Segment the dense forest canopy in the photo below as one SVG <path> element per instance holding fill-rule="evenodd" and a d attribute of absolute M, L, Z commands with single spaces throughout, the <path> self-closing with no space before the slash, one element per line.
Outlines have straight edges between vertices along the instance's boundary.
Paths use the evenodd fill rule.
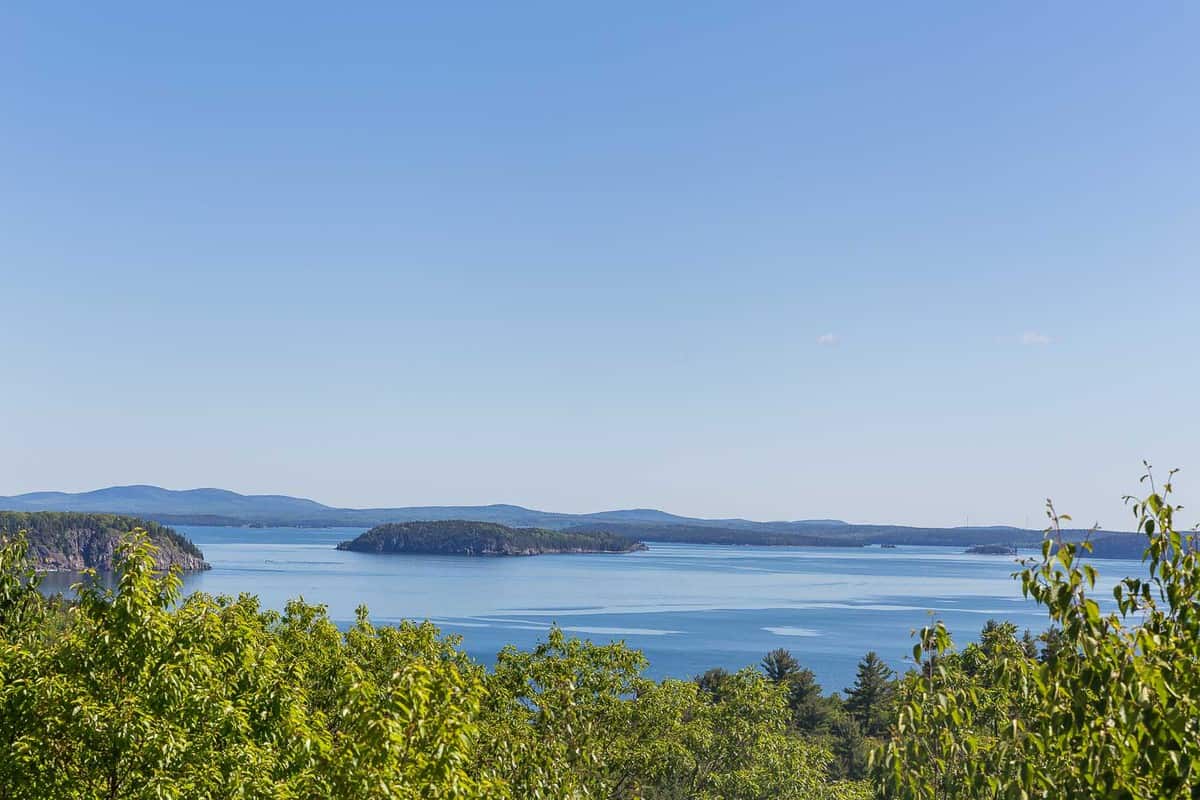
<path fill-rule="evenodd" d="M 531 652 L 507 647 L 487 671 L 428 623 L 377 628 L 363 608 L 349 630 L 338 630 L 321 607 L 294 600 L 282 611 L 263 610 L 254 597 L 180 596 L 179 575 L 155 570 L 154 546 L 143 531 L 126 535 L 115 589 L 85 578 L 74 600 L 42 595 L 23 535 L 0 542 L 0 798 L 513 798 L 763 800 L 813 798 L 1112 798 L 1184 800 L 1200 793 L 1200 561 L 1195 534 L 1177 531 L 1169 481 L 1132 505 L 1145 549 L 1145 571 L 1118 583 L 1111 614 L 1091 595 L 1097 569 L 1078 558 L 1088 548 L 1057 535 L 1063 517 L 1051 513 L 1053 534 L 1018 576 L 1023 590 L 1046 610 L 1050 629 L 1038 639 L 1001 620 L 987 623 L 978 642 L 958 650 L 940 622 L 919 632 L 910 671 L 898 679 L 876 654 L 866 654 L 845 694 L 826 695 L 792 652 L 773 650 L 757 669 L 708 671 L 692 680 L 647 680 L 643 656 L 619 643 L 600 645 L 567 637 L 557 628 Z"/>
<path fill-rule="evenodd" d="M 24 532 L 33 564 L 41 569 L 79 570 L 89 568 L 107 571 L 113 568 L 117 547 L 124 536 L 135 530 L 143 530 L 155 547 L 155 563 L 160 568 L 180 567 L 185 570 L 207 569 L 203 554 L 190 540 L 165 525 L 135 517 L 111 514 L 63 512 L 22 512 L 0 511 L 0 536 Z"/>
<path fill-rule="evenodd" d="M 386 524 L 374 527 L 353 540 L 339 544 L 338 549 L 372 553 L 412 553 L 466 555 L 533 555 L 547 553 L 577 553 L 628 552 L 646 548 L 641 543 L 606 531 L 572 532 L 532 528 L 514 528 L 494 523 L 458 520 Z"/>

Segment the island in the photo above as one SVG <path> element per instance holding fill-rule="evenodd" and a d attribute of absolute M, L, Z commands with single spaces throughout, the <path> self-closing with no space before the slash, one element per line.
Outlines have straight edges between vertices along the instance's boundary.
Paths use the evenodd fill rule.
<path fill-rule="evenodd" d="M 646 549 L 646 545 L 638 541 L 608 532 L 579 532 L 559 531 L 537 528 L 515 528 L 496 523 L 458 520 L 385 523 L 372 528 L 355 539 L 337 544 L 338 550 L 372 553 L 395 553 L 482 556 L 525 556 L 568 553 L 627 553 Z"/>
<path fill-rule="evenodd" d="M 1018 552 L 1016 548 L 1009 545 L 999 544 L 980 544 L 968 548 L 964 551 L 966 554 L 981 555 L 1017 556 Z"/>
<path fill-rule="evenodd" d="M 175 566 L 184 571 L 198 571 L 212 568 L 203 559 L 203 554 L 192 542 L 169 527 L 133 516 L 109 514 L 41 511 L 37 512 L 0 511 L 0 541 L 23 534 L 27 542 L 31 565 L 40 572 L 93 570 L 107 572 L 113 570 L 116 549 L 123 536 L 136 529 L 145 530 L 155 548 L 154 559 L 157 568 L 165 571 Z"/>

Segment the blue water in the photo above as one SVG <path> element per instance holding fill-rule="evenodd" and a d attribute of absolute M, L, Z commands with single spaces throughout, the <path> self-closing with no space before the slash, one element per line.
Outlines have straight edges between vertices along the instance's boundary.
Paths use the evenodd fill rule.
<path fill-rule="evenodd" d="M 911 631 L 929 623 L 932 613 L 945 621 L 961 644 L 974 638 L 987 618 L 1005 619 L 1038 632 L 1047 626 L 1044 612 L 1022 598 L 1013 558 L 965 555 L 959 549 L 938 547 L 858 548 L 765 547 L 649 543 L 649 551 L 616 555 L 599 554 L 501 558 L 367 554 L 334 550 L 335 543 L 355 537 L 362 529 L 264 529 L 175 526 L 202 549 L 213 570 L 185 576 L 185 590 L 220 594 L 257 593 L 266 607 L 280 608 L 293 596 L 327 605 L 332 619 L 349 624 L 358 605 L 367 604 L 376 623 L 429 618 L 446 632 L 461 635 L 467 652 L 487 664 L 506 643 L 532 647 L 555 622 L 571 633 L 597 641 L 620 639 L 646 653 L 651 677 L 689 677 L 716 665 L 731 669 L 756 664 L 767 651 L 784 646 L 814 673 L 827 691 L 840 690 L 852 682 L 856 663 L 867 650 L 875 650 L 896 669 L 904 670 L 913 642 Z M 1142 571 L 1138 562 L 1101 560 L 1094 562 L 1104 578 L 1095 595 L 1103 599 L 1115 579 Z"/>

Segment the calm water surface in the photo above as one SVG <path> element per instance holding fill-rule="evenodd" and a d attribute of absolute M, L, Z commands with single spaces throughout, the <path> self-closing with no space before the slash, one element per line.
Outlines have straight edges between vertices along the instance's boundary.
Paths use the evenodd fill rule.
<path fill-rule="evenodd" d="M 502 558 L 362 554 L 334 550 L 335 543 L 355 537 L 362 529 L 263 529 L 175 526 L 202 548 L 213 570 L 185 576 L 185 590 L 220 594 L 257 593 L 266 607 L 281 608 L 293 596 L 327 605 L 334 621 L 351 623 L 357 605 L 367 604 L 376 623 L 429 618 L 447 632 L 462 635 L 465 649 L 485 664 L 508 642 L 527 648 L 543 638 L 551 623 L 594 641 L 621 639 L 648 655 L 651 676 L 689 677 L 715 665 L 733 669 L 754 664 L 769 650 L 785 646 L 816 674 L 826 691 L 839 690 L 853 682 L 856 661 L 871 649 L 902 671 L 913 643 L 911 631 L 928 623 L 931 611 L 946 622 L 961 644 L 974 637 L 987 618 L 1005 619 L 1038 632 L 1046 626 L 1044 612 L 1022 598 L 1019 583 L 1009 577 L 1017 566 L 1010 557 L 969 556 L 954 548 L 929 547 L 867 548 L 757 547 L 650 543 L 649 551 L 618 555 L 597 554 Z M 1115 579 L 1142 571 L 1136 561 L 1096 560 L 1105 585 L 1095 593 L 1102 599 Z"/>

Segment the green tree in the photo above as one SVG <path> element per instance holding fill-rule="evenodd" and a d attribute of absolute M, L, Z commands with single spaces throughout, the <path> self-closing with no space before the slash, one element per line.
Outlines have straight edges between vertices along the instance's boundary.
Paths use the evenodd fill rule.
<path fill-rule="evenodd" d="M 1055 626 L 1052 626 L 1042 633 L 1038 638 L 1041 643 L 1040 649 L 1037 655 L 1039 661 L 1044 662 L 1054 659 L 1064 644 L 1061 629 Z"/>
<path fill-rule="evenodd" d="M 840 702 L 837 698 L 824 697 L 812 671 L 801 666 L 788 650 L 780 648 L 772 651 L 763 658 L 761 665 L 764 673 L 770 681 L 786 688 L 787 703 L 791 714 L 791 723 L 800 732 L 812 738 L 818 738 L 829 733 L 830 722 L 840 713 Z"/>
<path fill-rule="evenodd" d="M 876 652 L 870 650 L 858 664 L 855 685 L 846 689 L 845 708 L 867 736 L 879 736 L 886 733 L 890 719 L 894 690 L 893 671 L 881 660 Z"/>
<path fill-rule="evenodd" d="M 78 600 L 56 624 L 56 637 L 40 635 L 29 614 L 21 630 L 5 625 L 0 653 L 0 740 L 6 747 L 0 762 L 0 798 L 225 798 L 309 797 L 470 798 L 490 796 L 488 782 L 467 773 L 480 694 L 477 678 L 454 663 L 414 656 L 378 681 L 371 673 L 371 664 L 342 638 L 329 635 L 305 649 L 282 646 L 279 615 L 261 612 L 254 597 L 214 598 L 199 593 L 181 599 L 178 574 L 155 572 L 153 549 L 143 533 L 135 532 L 120 549 L 118 586 L 107 590 L 93 575 L 78 587 Z M 8 545 L 0 584 L 9 587 L 24 568 L 11 563 L 20 546 Z M 323 609 L 304 608 L 314 630 L 330 633 Z M 326 684 L 326 695 L 310 692 L 309 678 Z"/>
<path fill-rule="evenodd" d="M 874 754 L 875 777 L 884 798 L 1123 798 L 1135 800 L 1196 798 L 1200 785 L 1200 565 L 1196 534 L 1177 530 L 1171 477 L 1160 490 L 1148 471 L 1149 493 L 1139 500 L 1130 499 L 1139 532 L 1145 537 L 1145 575 L 1126 577 L 1113 588 L 1114 610 L 1106 614 L 1092 593 L 1098 576 L 1094 566 L 1079 559 L 1091 544 L 1065 539 L 1060 525 L 1070 518 L 1047 508 L 1051 523 L 1039 558 L 1028 561 L 1018 575 L 1024 592 L 1047 610 L 1054 634 L 1052 651 L 1041 660 L 1029 657 L 1020 642 L 996 640 L 988 658 L 972 657 L 972 647 L 958 652 L 940 621 L 921 631 L 913 656 L 925 668 L 909 674 L 903 682 L 894 736 Z"/>
<path fill-rule="evenodd" d="M 1031 658 L 1037 657 L 1039 650 L 1036 637 L 1034 637 L 1030 629 L 1026 628 L 1022 636 L 1021 643 L 1022 649 L 1026 657 Z"/>
<path fill-rule="evenodd" d="M 830 734 L 834 762 L 833 775 L 850 779 L 859 779 L 866 774 L 873 742 L 864 736 L 858 723 L 853 717 L 844 714 L 832 720 Z"/>
<path fill-rule="evenodd" d="M 801 666 L 788 650 L 781 648 L 769 652 L 762 660 L 761 666 L 768 679 L 775 683 L 782 683 L 786 682 L 801 670 Z"/>
<path fill-rule="evenodd" d="M 837 696 L 827 697 L 822 694 L 822 689 L 811 670 L 802 668 L 791 676 L 786 684 L 788 691 L 788 703 L 792 716 L 792 723 L 800 732 L 812 736 L 818 736 L 828 733 L 833 720 L 844 715 L 841 700 Z"/>
<path fill-rule="evenodd" d="M 6 638 L 20 636 L 35 630 L 43 613 L 44 605 L 38 592 L 41 578 L 28 563 L 28 545 L 25 537 L 21 536 L 10 540 L 0 537 L 0 635 Z"/>
<path fill-rule="evenodd" d="M 702 674 L 695 677 L 693 681 L 702 691 L 714 698 L 719 698 L 723 686 L 730 676 L 730 672 L 724 668 L 720 667 L 714 667 L 707 670 Z"/>
<path fill-rule="evenodd" d="M 318 798 L 421 800 L 515 799 L 596 800 L 866 800 L 866 784 L 837 780 L 835 759 L 825 743 L 797 734 L 788 703 L 793 681 L 809 673 L 803 669 L 777 684 L 753 669 L 715 673 L 709 689 L 691 681 L 645 679 L 643 655 L 620 644 L 598 645 L 567 637 L 558 628 L 530 652 L 506 647 L 490 674 L 465 656 L 455 637 L 444 637 L 429 623 L 376 627 L 363 608 L 348 630 L 338 630 L 323 608 L 294 599 L 280 612 L 261 609 L 256 597 L 181 596 L 179 574 L 157 570 L 154 548 L 143 532 L 133 532 L 119 549 L 117 586 L 108 589 L 93 574 L 76 588 L 75 602 L 42 598 L 20 538 L 0 544 L 0 800 L 131 798 L 135 800 Z"/>
<path fill-rule="evenodd" d="M 706 689 L 697 681 L 648 681 L 640 675 L 646 664 L 641 655 L 618 644 L 600 645 L 568 638 L 554 628 L 547 641 L 529 652 L 509 647 L 500 654 L 492 677 L 479 758 L 520 798 L 562 797 L 663 800 L 845 798 L 865 796 L 863 785 L 833 781 L 828 772 L 833 757 L 826 748 L 796 735 L 788 725 L 787 688 L 751 670 L 720 672 L 719 689 Z"/>

